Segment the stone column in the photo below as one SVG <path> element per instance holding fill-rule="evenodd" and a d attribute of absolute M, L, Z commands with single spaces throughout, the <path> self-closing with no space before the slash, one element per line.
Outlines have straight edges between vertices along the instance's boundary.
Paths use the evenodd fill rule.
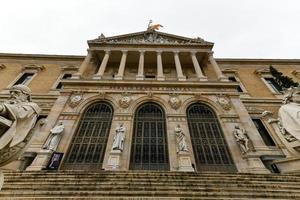
<path fill-rule="evenodd" d="M 138 73 L 136 77 L 136 80 L 143 80 L 144 78 L 144 57 L 145 51 L 143 50 L 138 51 L 140 52 L 139 63 L 138 69 Z"/>
<path fill-rule="evenodd" d="M 157 80 L 165 80 L 165 77 L 163 73 L 162 58 L 161 56 L 162 52 L 163 51 L 157 51 Z"/>
<path fill-rule="evenodd" d="M 203 75 L 203 73 L 196 57 L 196 52 L 192 51 L 191 54 L 192 61 L 194 66 L 195 71 L 199 80 L 202 81 L 207 81 L 207 77 Z"/>
<path fill-rule="evenodd" d="M 73 74 L 72 79 L 80 79 L 80 78 L 84 73 L 88 67 L 91 61 L 92 57 L 92 53 L 89 51 L 87 55 L 84 60 L 80 66 L 80 67 L 77 73 Z"/>
<path fill-rule="evenodd" d="M 94 75 L 93 79 L 101 79 L 105 71 L 109 58 L 111 52 L 110 50 L 106 50 L 105 53 L 104 57 L 99 68 L 98 72 Z"/>
<path fill-rule="evenodd" d="M 227 77 L 224 76 L 218 65 L 213 56 L 213 52 L 209 52 L 208 54 L 208 58 L 217 76 L 218 80 L 223 81 L 229 81 Z"/>
<path fill-rule="evenodd" d="M 122 50 L 122 56 L 119 67 L 118 73 L 115 77 L 115 80 L 122 80 L 123 78 L 125 67 L 126 63 L 127 53 L 129 51 L 125 50 Z"/>
<path fill-rule="evenodd" d="M 185 81 L 186 79 L 186 78 L 183 74 L 180 61 L 179 57 L 179 53 L 178 51 L 174 51 L 175 67 L 176 65 L 177 76 L 179 81 Z"/>

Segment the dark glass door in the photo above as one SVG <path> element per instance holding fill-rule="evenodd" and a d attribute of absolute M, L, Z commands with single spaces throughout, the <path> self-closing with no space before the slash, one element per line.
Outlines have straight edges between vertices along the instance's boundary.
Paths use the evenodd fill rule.
<path fill-rule="evenodd" d="M 96 103 L 88 107 L 80 121 L 79 126 L 72 141 L 69 151 L 66 156 L 66 158 L 62 169 L 75 170 L 99 170 L 101 169 L 109 133 L 113 114 L 113 109 L 109 104 L 102 102 Z"/>
<path fill-rule="evenodd" d="M 222 171 L 235 172 L 236 168 L 233 162 L 229 151 L 216 115 L 214 111 L 211 108 L 204 104 L 197 103 L 192 105 L 187 109 L 187 113 L 189 129 L 191 137 L 193 149 L 195 157 L 197 170 L 200 171 Z"/>
<path fill-rule="evenodd" d="M 169 170 L 169 163 L 168 152 L 165 116 L 164 112 L 160 106 L 156 104 L 152 103 L 146 103 L 137 109 L 135 116 L 132 143 L 131 153 L 130 168 L 132 170 Z"/>

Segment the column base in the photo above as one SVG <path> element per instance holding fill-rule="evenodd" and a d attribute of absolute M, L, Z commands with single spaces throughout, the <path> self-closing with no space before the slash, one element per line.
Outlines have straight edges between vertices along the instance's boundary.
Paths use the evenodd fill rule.
<path fill-rule="evenodd" d="M 179 165 L 178 171 L 187 172 L 193 172 L 195 171 L 193 167 L 192 166 L 190 156 L 191 155 L 187 152 L 178 152 L 177 157 L 178 155 L 178 159 Z"/>
<path fill-rule="evenodd" d="M 248 171 L 249 173 L 258 174 L 269 174 L 271 173 L 264 165 L 259 157 L 250 155 L 246 155 L 245 157 L 248 163 Z"/>
<path fill-rule="evenodd" d="M 165 76 L 157 76 L 157 80 L 162 81 L 166 80 L 165 79 Z"/>
<path fill-rule="evenodd" d="M 136 80 L 144 80 L 144 76 L 142 75 L 136 75 Z"/>
<path fill-rule="evenodd" d="M 178 81 L 186 81 L 186 77 L 184 76 L 180 77 L 176 77 L 178 78 Z"/>
<path fill-rule="evenodd" d="M 92 79 L 97 80 L 103 79 L 102 78 L 102 76 L 100 75 L 95 75 L 92 77 Z"/>
<path fill-rule="evenodd" d="M 4 175 L 2 171 L 1 170 L 0 168 L 0 192 L 2 187 L 3 187 L 4 181 Z"/>
<path fill-rule="evenodd" d="M 121 153 L 123 153 L 119 150 L 112 150 L 110 153 L 108 160 L 108 162 L 106 170 L 119 170 L 120 168 L 120 161 Z"/>
<path fill-rule="evenodd" d="M 114 80 L 123 80 L 123 76 L 117 75 L 114 77 Z"/>
<path fill-rule="evenodd" d="M 204 76 L 202 77 L 198 77 L 199 81 L 208 81 L 208 78 Z"/>
<path fill-rule="evenodd" d="M 26 171 L 39 171 L 46 168 L 49 161 L 53 152 L 54 151 L 48 150 L 41 150 L 36 157 L 32 163 L 29 167 L 27 167 Z"/>

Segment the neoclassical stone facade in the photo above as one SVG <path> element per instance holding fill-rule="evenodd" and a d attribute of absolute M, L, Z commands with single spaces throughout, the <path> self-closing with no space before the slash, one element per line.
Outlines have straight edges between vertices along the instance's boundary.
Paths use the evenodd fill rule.
<path fill-rule="evenodd" d="M 40 119 L 46 118 L 45 122 L 27 150 L 18 160 L 4 167 L 5 169 L 42 170 L 46 168 L 55 152 L 64 153 L 57 170 L 123 170 L 206 171 L 236 172 L 251 173 L 292 172 L 300 171 L 300 155 L 298 141 L 288 142 L 270 119 L 277 119 L 277 112 L 281 105 L 282 93 L 273 86 L 268 66 L 272 65 L 285 74 L 299 82 L 300 60 L 260 59 L 215 59 L 213 55 L 213 44 L 200 38 L 190 38 L 149 30 L 135 33 L 110 37 L 106 37 L 102 34 L 97 39 L 88 41 L 88 56 L 64 56 L 0 54 L 0 100 L 4 100 L 8 95 L 8 88 L 16 83 L 28 85 L 33 90 L 33 98 L 43 110 Z M 55 141 L 55 149 L 43 148 L 53 133 L 52 129 L 60 124 L 64 127 Z M 244 139 L 237 140 L 236 127 L 243 131 Z M 180 127 L 180 136 L 176 135 L 176 127 Z M 112 148 L 118 143 L 123 148 Z M 247 140 L 247 148 L 241 148 L 245 143 Z M 119 136 L 120 126 L 124 128 Z M 263 115 L 264 110 L 269 112 Z"/>

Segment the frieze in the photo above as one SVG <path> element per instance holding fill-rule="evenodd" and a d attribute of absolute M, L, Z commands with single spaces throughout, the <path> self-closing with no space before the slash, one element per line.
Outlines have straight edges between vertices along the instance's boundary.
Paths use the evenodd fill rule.
<path fill-rule="evenodd" d="M 154 31 L 155 30 L 149 30 L 142 33 L 129 35 L 126 37 L 117 37 L 106 37 L 103 33 L 96 39 L 89 42 L 93 42 L 107 43 L 114 44 L 159 44 L 178 45 L 208 45 L 212 44 L 208 42 L 199 37 L 195 38 L 185 38 L 177 36 L 172 35 L 172 36 Z"/>
<path fill-rule="evenodd" d="M 156 91 L 192 91 L 192 89 L 190 88 L 182 88 L 166 87 L 158 87 L 136 86 L 109 86 L 107 87 L 103 87 L 103 89 L 113 90 L 117 90 L 130 91 L 128 90 L 135 91 L 133 90 L 138 91 Z"/>

